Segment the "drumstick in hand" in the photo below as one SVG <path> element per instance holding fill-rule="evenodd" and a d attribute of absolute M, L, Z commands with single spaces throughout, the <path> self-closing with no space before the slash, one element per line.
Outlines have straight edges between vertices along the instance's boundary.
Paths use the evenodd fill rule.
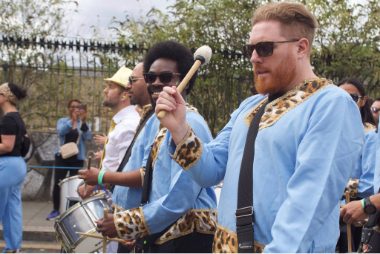
<path fill-rule="evenodd" d="M 88 158 L 87 169 L 88 171 L 90 169 L 91 165 L 92 156 L 91 154 Z M 87 193 L 87 185 L 85 181 L 84 188 L 84 194 L 86 197 Z"/>
<path fill-rule="evenodd" d="M 347 222 L 347 236 L 348 252 L 351 253 L 352 253 L 352 239 L 351 224 L 348 224 Z M 347 205 L 350 201 L 350 195 L 349 191 L 346 191 L 345 194 L 345 199 Z"/>
<path fill-rule="evenodd" d="M 103 253 L 106 253 L 107 240 L 107 236 L 104 236 L 103 239 Z M 104 208 L 103 212 L 104 212 L 104 218 L 105 220 L 108 214 L 108 208 Z"/>

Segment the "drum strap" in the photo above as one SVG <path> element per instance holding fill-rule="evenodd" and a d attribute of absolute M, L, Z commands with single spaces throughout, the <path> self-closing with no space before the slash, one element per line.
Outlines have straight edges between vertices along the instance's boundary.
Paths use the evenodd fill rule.
<path fill-rule="evenodd" d="M 260 120 L 266 108 L 267 102 L 263 105 L 262 105 L 254 117 L 249 127 L 248 131 L 242 159 L 239 177 L 238 194 L 238 198 L 236 214 L 236 229 L 238 240 L 238 252 L 247 253 L 254 253 L 254 229 L 255 217 L 253 205 L 253 166 L 255 147 L 255 141 L 258 133 Z"/>

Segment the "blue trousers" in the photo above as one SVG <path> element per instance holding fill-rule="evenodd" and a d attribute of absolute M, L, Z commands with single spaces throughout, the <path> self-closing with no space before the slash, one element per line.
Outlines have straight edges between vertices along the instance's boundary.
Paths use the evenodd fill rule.
<path fill-rule="evenodd" d="M 22 212 L 21 191 L 23 182 L 26 175 L 26 165 L 24 161 L 21 157 L 9 156 L 0 156 L 0 221 L 3 225 L 3 232 L 5 243 L 5 249 L 15 250 L 21 248 L 22 238 Z"/>

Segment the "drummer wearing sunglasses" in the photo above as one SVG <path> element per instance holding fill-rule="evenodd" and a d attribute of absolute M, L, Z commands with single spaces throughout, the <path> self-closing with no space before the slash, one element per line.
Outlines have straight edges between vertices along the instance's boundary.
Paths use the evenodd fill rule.
<path fill-rule="evenodd" d="M 144 199 L 138 208 L 124 207 L 128 210 L 119 211 L 102 219 L 97 222 L 97 228 L 99 232 L 110 237 L 118 237 L 129 240 L 136 240 L 136 253 L 143 248 L 145 252 L 191 252 L 195 253 L 202 252 L 211 252 L 213 235 L 215 231 L 215 215 L 216 201 L 214 192 L 212 187 L 201 188 L 178 164 L 173 161 L 169 153 L 170 141 L 170 135 L 165 128 L 160 128 L 160 123 L 157 117 L 153 116 L 146 122 L 145 130 L 141 135 L 141 144 L 145 149 L 143 153 L 147 161 L 142 160 L 138 166 L 143 168 L 132 169 L 125 173 L 143 172 L 143 193 L 149 193 L 149 195 L 143 195 Z M 183 45 L 173 41 L 165 41 L 155 44 L 148 52 L 144 59 L 144 78 L 154 105 L 164 87 L 176 87 L 190 69 L 194 62 L 193 56 L 190 50 Z M 206 143 L 210 141 L 212 137 L 206 122 L 194 107 L 187 104 L 185 110 L 186 117 L 189 122 L 188 130 L 193 129 L 199 136 L 202 141 Z M 183 94 L 189 94 L 195 82 L 195 76 L 193 76 Z M 110 174 L 106 172 L 102 181 L 108 183 Z M 138 155 L 133 150 L 131 155 L 131 159 Z M 137 186 L 130 186 L 135 187 L 133 191 L 138 191 Z M 119 184 L 127 185 L 127 181 Z M 189 225 L 201 225 L 200 227 Z M 148 178 L 151 172 L 152 177 Z M 129 162 L 126 167 L 130 166 Z"/>
<path fill-rule="evenodd" d="M 339 209 L 338 202 L 350 173 L 348 169 L 359 159 L 363 135 L 358 108 L 345 92 L 333 85 L 331 81 L 319 77 L 314 73 L 310 58 L 312 43 L 318 24 L 312 13 L 302 4 L 282 1 L 261 6 L 255 10 L 252 20 L 252 27 L 248 44 L 245 48 L 253 68 L 255 89 L 259 93 L 248 98 L 231 114 L 230 120 L 215 139 L 206 144 L 201 141 L 194 132 L 188 133 L 188 125 L 184 112 L 184 100 L 176 88 L 166 86 L 157 101 L 156 112 L 164 110 L 168 113 L 161 120 L 161 124 L 170 132 L 174 160 L 180 165 L 202 186 L 216 184 L 223 180 L 223 185 L 218 206 L 218 222 L 214 240 L 214 252 L 334 252 L 338 234 L 337 230 Z M 193 160 L 191 165 L 185 163 Z"/>

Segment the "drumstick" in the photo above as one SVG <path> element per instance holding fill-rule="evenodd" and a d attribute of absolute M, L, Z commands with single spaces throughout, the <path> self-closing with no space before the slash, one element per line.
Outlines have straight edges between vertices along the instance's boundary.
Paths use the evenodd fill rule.
<path fill-rule="evenodd" d="M 79 232 L 75 232 L 78 234 L 83 236 L 95 238 L 99 239 L 103 239 L 104 238 L 103 236 L 92 233 Z M 125 243 L 125 240 L 118 238 L 106 238 L 111 241 L 116 241 L 120 243 Z"/>
<path fill-rule="evenodd" d="M 347 223 L 347 236 L 348 252 L 351 253 L 352 253 L 352 239 L 351 224 Z M 345 199 L 347 205 L 350 201 L 350 195 L 349 191 L 346 191 L 345 194 Z"/>
<path fill-rule="evenodd" d="M 107 237 L 108 236 L 104 236 L 103 239 L 103 253 L 106 253 Z M 104 208 L 103 210 L 104 214 L 104 218 L 105 220 L 108 214 L 108 208 Z"/>
<path fill-rule="evenodd" d="M 91 154 L 88 158 L 87 169 L 88 171 L 90 169 L 91 165 L 92 156 Z M 84 195 L 87 195 L 87 184 L 85 181 L 84 188 Z"/>

